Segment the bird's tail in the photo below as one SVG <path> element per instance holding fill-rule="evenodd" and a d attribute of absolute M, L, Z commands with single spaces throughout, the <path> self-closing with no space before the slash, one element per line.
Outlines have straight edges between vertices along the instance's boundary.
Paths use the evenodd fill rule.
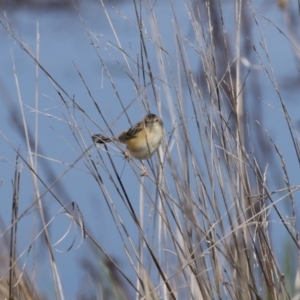
<path fill-rule="evenodd" d="M 102 144 L 114 141 L 114 139 L 109 137 L 106 137 L 100 134 L 95 134 L 97 135 L 93 135 L 92 138 L 94 143 L 100 143 Z"/>

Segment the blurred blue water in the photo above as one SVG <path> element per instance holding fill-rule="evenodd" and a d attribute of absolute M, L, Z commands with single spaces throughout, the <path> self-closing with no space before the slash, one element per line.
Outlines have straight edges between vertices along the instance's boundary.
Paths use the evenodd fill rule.
<path fill-rule="evenodd" d="M 90 90 L 116 133 L 129 126 L 127 119 L 123 117 L 114 122 L 122 112 L 114 91 L 96 53 L 89 40 L 86 30 L 75 9 L 47 10 L 24 8 L 8 11 L 9 19 L 35 54 L 37 27 L 40 35 L 40 62 L 51 75 L 70 96 L 74 98 L 93 120 L 97 122 L 102 130 L 106 130 L 76 70 L 78 68 Z M 22 155 L 28 156 L 24 141 L 16 131 L 14 121 L 9 112 L 13 109 L 17 118 L 21 121 L 20 115 L 16 113 L 19 109 L 17 90 L 12 65 L 12 56 L 15 63 L 27 122 L 33 133 L 35 118 L 34 112 L 36 85 L 35 65 L 32 60 L 16 43 L 3 28 L 0 28 L 1 47 L 0 52 L 0 129 L 9 139 L 15 147 L 20 146 Z M 50 162 L 57 175 L 62 174 L 67 167 L 60 162 L 72 164 L 81 152 L 76 143 L 72 144 L 73 138 L 70 128 L 65 121 L 65 117 L 70 121 L 68 112 L 47 76 L 40 69 L 38 79 L 39 101 L 39 142 L 45 156 L 58 162 Z M 108 253 L 120 260 L 120 266 L 129 267 L 117 229 L 112 224 L 111 216 L 97 188 L 93 178 L 85 173 L 86 169 L 83 161 L 76 165 L 78 172 L 69 172 L 61 181 L 68 187 L 65 202 L 74 201 L 79 205 L 89 229 Z M 139 121 L 143 112 L 134 87 L 129 78 L 116 63 L 116 59 L 126 68 L 120 52 L 114 49 L 117 43 L 103 10 L 98 2 L 83 2 L 78 9 L 90 33 L 95 35 L 101 57 L 113 78 L 124 105 L 128 105 L 134 100 L 128 111 L 132 123 Z M 274 136 L 281 149 L 286 161 L 294 184 L 299 183 L 299 173 L 294 165 L 294 155 L 286 129 L 276 95 L 264 74 L 254 70 L 266 86 L 262 93 L 263 101 L 272 105 L 273 109 L 266 105 L 264 114 L 273 111 L 267 119 L 265 125 Z M 123 48 L 135 58 L 140 50 L 139 33 L 136 26 L 134 11 L 132 4 L 115 2 L 107 7 L 107 11 L 110 16 Z M 7 227 L 10 222 L 10 213 L 2 213 L 10 210 L 12 193 L 11 178 L 13 178 L 15 154 L 3 138 L 0 138 L 0 180 L 4 179 L 0 188 L 1 215 Z M 268 44 L 275 74 L 281 77 L 297 72 L 292 55 L 287 55 L 289 45 L 273 26 L 265 26 L 264 31 Z M 59 272 L 61 276 L 66 299 L 74 299 L 78 292 L 76 287 L 82 279 L 81 268 L 78 264 L 78 258 L 84 254 L 84 245 L 79 250 L 56 254 Z M 157 4 L 156 11 L 166 48 L 171 56 L 175 56 L 172 9 L 168 2 Z M 25 167 L 22 171 L 20 208 L 22 212 L 34 199 L 30 178 Z M 100 132 L 98 127 L 76 111 L 76 122 L 81 126 L 81 130 L 87 144 L 91 144 L 89 132 Z M 19 240 L 21 250 L 28 245 L 28 236 L 33 238 L 33 220 L 29 217 L 23 220 Z M 174 4 L 184 34 L 189 34 L 190 27 L 184 4 L 176 0 Z M 51 229 L 54 236 L 59 237 L 67 227 L 67 221 L 60 215 Z M 293 119 L 298 117 L 298 104 L 293 100 L 297 99 L 297 93 L 292 91 L 286 95 Z M 121 157 L 116 157 L 119 170 L 125 168 L 124 183 L 130 186 L 132 174 Z M 54 215 L 60 208 L 50 196 L 44 198 L 45 205 L 49 207 L 49 215 Z M 38 278 L 50 300 L 53 291 L 50 278 Z M 284 22 L 281 13 L 273 6 L 265 13 L 271 16 L 279 25 Z M 121 217 L 132 230 L 132 236 L 138 238 L 130 216 L 126 213 Z M 137 212 L 138 208 L 139 191 L 132 191 L 131 197 Z M 167 133 L 173 128 L 163 107 L 166 117 L 165 124 Z M 150 99 L 150 108 L 157 113 L 153 99 Z M 156 59 L 154 48 L 149 54 L 150 59 Z M 40 264 L 37 268 L 47 270 L 50 266 Z M 118 209 L 122 211 L 123 203 L 116 202 Z M 232 19 L 230 8 L 225 18 Z M 41 170 L 42 174 L 47 178 L 47 170 Z M 191 69 L 197 70 L 198 60 Z M 145 17 L 149 12 L 146 7 L 144 11 Z M 259 31 L 254 38 L 259 41 Z M 128 274 L 134 278 L 133 272 L 129 270 Z M 187 107 L 188 115 L 192 111 Z M 107 179 L 108 189 L 111 184 Z M 288 93 L 283 88 L 283 94 Z M 126 16 L 129 20 L 120 16 Z"/>
<path fill-rule="evenodd" d="M 99 52 L 107 67 L 121 96 L 121 100 L 125 106 L 138 97 L 128 78 L 115 63 L 115 59 L 121 61 L 121 54 L 113 49 L 116 42 L 103 11 L 98 2 L 91 2 L 80 5 L 79 11 L 86 25 L 83 25 L 75 9 L 57 10 L 22 8 L 9 11 L 8 18 L 36 56 L 37 30 L 40 37 L 39 61 L 46 70 L 69 95 L 75 98 L 82 108 L 104 129 L 99 117 L 77 72 L 76 67 L 84 78 L 89 88 L 110 123 L 123 111 L 116 101 L 116 95 L 89 40 L 85 27 L 96 36 L 95 41 L 101 48 Z M 35 125 L 35 95 L 38 83 L 39 137 L 39 152 L 51 160 L 51 165 L 57 177 L 66 169 L 65 163 L 70 165 L 81 153 L 76 144 L 70 145 L 69 141 L 73 139 L 70 128 L 65 122 L 64 118 L 70 119 L 67 111 L 51 82 L 40 69 L 36 83 L 36 69 L 32 60 L 7 33 L 2 27 L 0 31 L 2 44 L 1 49 L 0 76 L 1 96 L 0 124 L 1 130 L 15 147 L 20 146 L 21 152 L 28 160 L 27 150 L 22 135 L 16 129 L 16 120 L 22 122 L 15 79 L 12 64 L 14 59 L 27 123 L 33 138 Z M 120 265 L 126 269 L 128 262 L 122 250 L 123 246 L 106 205 L 96 186 L 93 178 L 85 173 L 87 169 L 81 161 L 77 166 L 80 172 L 70 172 L 60 181 L 68 188 L 65 199 L 60 199 L 65 203 L 75 201 L 80 207 L 87 226 L 105 250 L 120 261 Z M 128 21 L 121 18 L 117 9 L 135 23 L 133 6 L 127 3 L 113 2 L 114 8 L 108 5 L 107 9 L 124 50 L 137 54 L 140 50 L 138 29 Z M 80 257 L 84 257 L 85 244 L 80 249 L 55 255 L 66 299 L 74 299 L 78 292 L 79 282 L 83 279 L 82 268 L 78 264 Z M 0 176 L 3 181 L 1 188 L 1 212 L 10 211 L 12 194 L 11 181 L 13 177 L 15 154 L 5 140 L 0 138 L 1 159 Z M 48 262 L 37 252 L 37 271 L 46 275 L 36 280 L 49 299 L 54 298 Z M 31 230 L 36 227 L 31 214 L 20 221 L 19 236 L 20 254 L 37 233 Z M 32 182 L 25 165 L 21 177 L 21 185 L 20 212 L 24 211 L 34 199 L 32 192 Z M 68 229 L 68 218 L 61 216 L 57 217 L 50 228 L 54 242 Z M 50 217 L 56 215 L 60 208 L 51 197 L 47 196 L 42 199 Z M 137 99 L 128 111 L 133 123 L 141 119 L 140 105 Z M 164 31 L 171 26 L 171 11 L 164 9 L 165 4 L 160 4 L 164 18 Z M 125 213 L 122 217 L 128 229 L 132 228 L 131 236 L 137 241 L 137 233 L 129 215 Z M 81 127 L 87 144 L 91 144 L 90 135 L 79 114 L 75 113 L 78 117 L 76 121 Z M 113 127 L 116 133 L 129 126 L 128 122 L 123 118 Z M 138 210 L 138 190 L 130 195 L 135 209 Z M 67 249 L 73 239 L 69 238 L 58 249 L 62 250 Z M 1 213 L 7 227 L 10 222 L 10 213 Z M 99 128 L 88 122 L 89 130 L 99 133 Z M 46 170 L 39 170 L 46 182 L 49 175 Z M 115 202 L 120 211 L 126 211 L 122 203 Z M 120 171 L 126 163 L 119 157 Z M 30 271 L 30 254 L 26 271 Z M 129 270 L 128 274 L 133 279 L 133 272 Z M 40 184 L 41 193 L 46 189 Z M 130 182 L 130 176 L 124 183 Z M 42 246 L 39 250 L 46 251 Z M 150 53 L 150 59 L 155 54 Z M 110 182 L 106 182 L 109 188 Z"/>

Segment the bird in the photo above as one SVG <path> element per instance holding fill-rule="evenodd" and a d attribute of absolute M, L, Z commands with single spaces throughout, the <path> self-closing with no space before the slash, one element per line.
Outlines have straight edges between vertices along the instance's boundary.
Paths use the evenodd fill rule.
<path fill-rule="evenodd" d="M 122 132 L 119 136 L 115 137 L 107 137 L 100 134 L 96 134 L 92 136 L 94 143 L 98 143 L 103 144 L 115 141 L 120 142 L 126 144 L 127 149 L 127 153 L 124 154 L 127 158 L 131 156 L 136 159 L 143 160 L 149 159 L 152 155 L 156 152 L 160 145 L 164 135 L 163 130 L 163 122 L 159 117 L 154 114 L 150 113 L 140 122 L 134 125 L 126 131 Z"/>

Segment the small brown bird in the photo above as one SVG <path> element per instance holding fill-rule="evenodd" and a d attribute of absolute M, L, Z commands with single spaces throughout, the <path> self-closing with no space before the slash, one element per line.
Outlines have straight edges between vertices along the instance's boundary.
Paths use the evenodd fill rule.
<path fill-rule="evenodd" d="M 106 143 L 114 141 L 118 141 L 122 143 L 126 144 L 129 155 L 137 159 L 144 160 L 150 158 L 158 148 L 160 144 L 163 137 L 163 123 L 161 119 L 154 114 L 148 114 L 143 120 L 122 133 L 117 137 L 106 137 L 100 134 L 97 134 L 91 137 L 95 143 Z"/>

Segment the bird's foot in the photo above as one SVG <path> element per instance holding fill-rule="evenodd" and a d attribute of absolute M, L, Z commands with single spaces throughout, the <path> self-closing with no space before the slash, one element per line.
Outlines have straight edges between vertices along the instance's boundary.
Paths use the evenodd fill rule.
<path fill-rule="evenodd" d="M 148 172 L 145 166 L 142 167 L 142 172 L 140 176 L 143 176 L 141 177 L 145 176 L 149 176 Z"/>
<path fill-rule="evenodd" d="M 125 151 L 127 152 L 124 152 L 124 160 L 125 158 L 128 162 L 130 159 L 130 155 L 129 151 Z"/>

